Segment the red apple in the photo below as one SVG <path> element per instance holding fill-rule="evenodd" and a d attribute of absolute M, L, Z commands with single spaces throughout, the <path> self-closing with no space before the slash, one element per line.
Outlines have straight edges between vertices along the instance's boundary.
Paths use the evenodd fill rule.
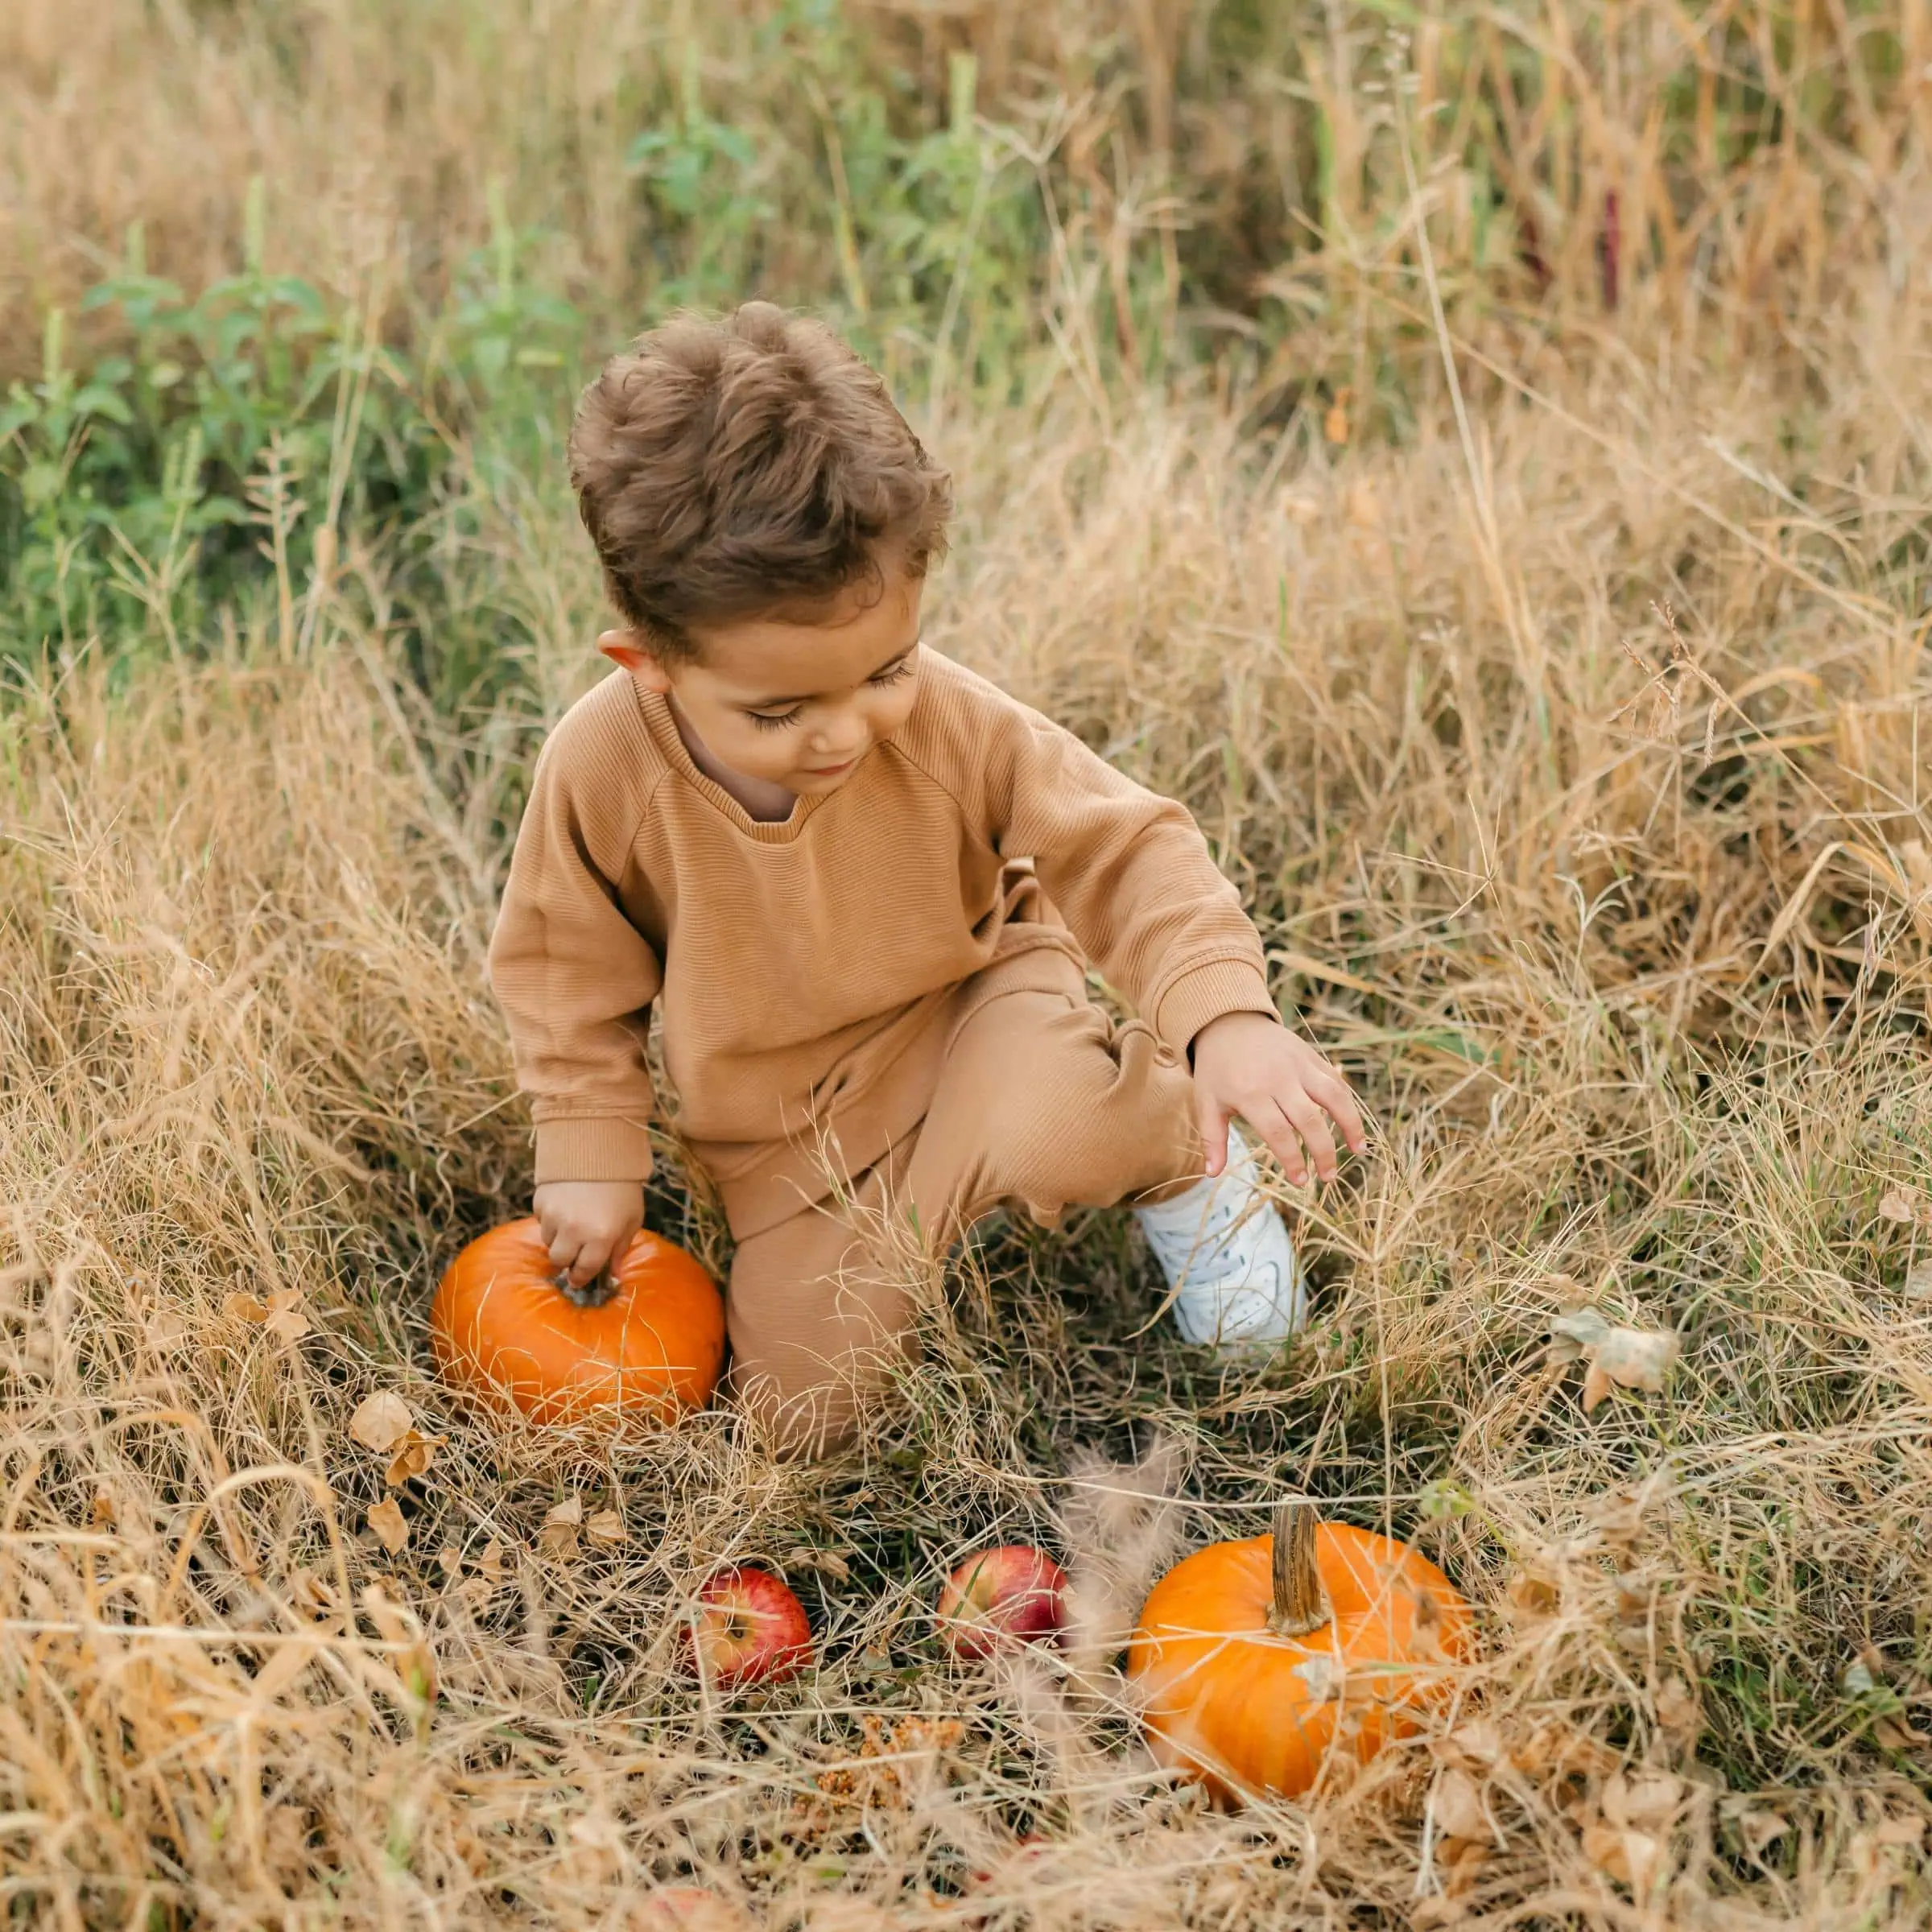
<path fill-rule="evenodd" d="M 942 1639 L 956 1659 L 978 1659 L 1027 1641 L 1055 1639 L 1065 1622 L 1065 1575 L 1054 1559 L 1030 1545 L 1012 1544 L 982 1550 L 964 1559 L 951 1573 L 939 1594 L 935 1615 Z"/>
<path fill-rule="evenodd" d="M 782 1681 L 795 1675 L 811 1661 L 811 1630 L 804 1610 L 791 1589 L 770 1571 L 751 1566 L 730 1566 L 713 1574 L 700 1589 L 696 1611 L 686 1636 L 687 1663 L 721 1689 Z"/>

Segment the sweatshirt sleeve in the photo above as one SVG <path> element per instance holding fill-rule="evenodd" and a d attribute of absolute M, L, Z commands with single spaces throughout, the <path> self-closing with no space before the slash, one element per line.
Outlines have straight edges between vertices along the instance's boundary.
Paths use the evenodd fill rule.
<path fill-rule="evenodd" d="M 493 988 L 506 1017 L 518 1084 L 530 1099 L 535 1129 L 535 1180 L 643 1180 L 653 1167 L 647 1128 L 655 1099 L 646 1060 L 649 1005 L 662 986 L 661 962 L 651 945 L 626 915 L 617 898 L 644 807 L 638 784 L 627 784 L 572 753 L 568 719 L 539 756 L 489 956 Z"/>
<path fill-rule="evenodd" d="M 1096 756 L 1071 733 L 1010 699 L 1000 704 L 985 770 L 993 844 L 1005 858 L 1032 857 L 1042 886 L 1102 975 L 1127 995 L 1165 1044 L 1182 1054 L 1210 1021 L 1241 1010 L 1279 1017 L 1269 989 L 1261 941 L 1232 884 L 1220 871 L 1187 808 L 1141 786 Z"/>

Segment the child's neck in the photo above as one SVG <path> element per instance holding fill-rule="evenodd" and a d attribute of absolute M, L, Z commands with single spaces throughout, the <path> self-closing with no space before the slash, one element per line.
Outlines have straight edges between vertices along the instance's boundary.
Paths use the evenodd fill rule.
<path fill-rule="evenodd" d="M 679 734 L 693 762 L 701 771 L 735 799 L 756 823 L 782 823 L 790 818 L 796 802 L 795 795 L 773 783 L 741 774 L 716 759 L 687 721 L 673 696 L 667 700 Z"/>

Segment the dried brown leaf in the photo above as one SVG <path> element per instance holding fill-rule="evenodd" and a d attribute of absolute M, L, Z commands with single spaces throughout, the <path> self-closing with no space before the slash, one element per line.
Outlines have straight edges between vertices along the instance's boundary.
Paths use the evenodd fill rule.
<path fill-rule="evenodd" d="M 1596 1351 L 1595 1363 L 1612 1381 L 1626 1387 L 1657 1393 L 1663 1388 L 1665 1376 L 1678 1347 L 1678 1336 L 1673 1331 L 1643 1330 L 1618 1327 L 1612 1328 Z"/>
<path fill-rule="evenodd" d="M 1702 1711 L 1697 1698 L 1682 1678 L 1674 1675 L 1666 1678 L 1658 1687 L 1654 1703 L 1659 1725 L 1681 1742 L 1693 1739 L 1702 1727 Z"/>
<path fill-rule="evenodd" d="M 231 1320 L 256 1323 L 265 1322 L 270 1312 L 269 1305 L 257 1297 L 242 1291 L 233 1291 L 225 1298 L 222 1307 L 223 1315 Z"/>
<path fill-rule="evenodd" d="M 387 1453 L 413 1428 L 413 1414 L 407 1402 L 394 1392 L 384 1390 L 367 1396 L 353 1412 L 348 1426 L 350 1436 L 365 1448 L 378 1453 Z"/>
<path fill-rule="evenodd" d="M 539 1549 L 544 1554 L 559 1561 L 573 1558 L 578 1554 L 584 1513 L 580 1498 L 573 1496 L 553 1507 L 547 1515 L 539 1537 Z"/>
<path fill-rule="evenodd" d="M 1480 1789 L 1469 1773 L 1453 1765 L 1446 1768 L 1439 1773 L 1432 1796 L 1433 1814 L 1439 1829 L 1454 1839 L 1500 1842 L 1500 1835 L 1488 1812 Z"/>
<path fill-rule="evenodd" d="M 1583 1848 L 1586 1857 L 1608 1877 L 1629 1887 L 1634 1896 L 1646 1897 L 1663 1861 L 1664 1847 L 1657 1839 L 1641 1831 L 1594 1824 L 1583 1832 Z"/>
<path fill-rule="evenodd" d="M 1480 1718 L 1467 1721 L 1444 1736 L 1433 1740 L 1430 1748 L 1439 1761 L 1476 1772 L 1486 1772 L 1503 1761 L 1506 1748 L 1499 1728 L 1492 1719 Z"/>
<path fill-rule="evenodd" d="M 1587 1414 L 1593 1411 L 1608 1395 L 1612 1386 L 1612 1379 L 1600 1363 L 1592 1360 L 1587 1368 L 1581 1393 L 1582 1406 Z"/>
<path fill-rule="evenodd" d="M 270 1298 L 263 1324 L 266 1331 L 283 1343 L 291 1344 L 311 1331 L 311 1324 L 300 1307 L 299 1291 L 284 1290 L 275 1291 Z"/>
<path fill-rule="evenodd" d="M 1583 1307 L 1567 1309 L 1550 1322 L 1550 1357 L 1558 1363 L 1567 1363 L 1583 1359 L 1600 1344 L 1610 1329 L 1607 1319 L 1594 1307 Z"/>
<path fill-rule="evenodd" d="M 1932 1743 L 1932 1736 L 1916 1728 L 1901 1713 L 1887 1713 L 1880 1715 L 1873 1722 L 1872 1737 L 1881 1748 L 1897 1751 L 1905 1751 Z"/>
<path fill-rule="evenodd" d="M 392 1554 L 398 1553 L 407 1546 L 410 1534 L 408 1525 L 398 1504 L 392 1499 L 386 1498 L 369 1508 L 367 1515 L 368 1525 L 382 1546 Z"/>
<path fill-rule="evenodd" d="M 593 1513 L 584 1525 L 584 1534 L 592 1543 L 607 1547 L 620 1546 L 627 1540 L 627 1531 L 621 1515 L 614 1509 L 607 1509 Z"/>
<path fill-rule="evenodd" d="M 436 1449 L 448 1439 L 441 1435 L 425 1435 L 412 1428 L 394 1443 L 390 1460 L 385 1471 L 385 1484 L 392 1488 L 400 1487 L 404 1482 L 422 1476 L 432 1463 Z"/>
<path fill-rule="evenodd" d="M 1894 1188 L 1886 1192 L 1879 1203 L 1878 1212 L 1881 1218 L 1896 1224 L 1909 1224 L 1922 1218 L 1922 1209 L 1918 1200 L 1902 1189 Z"/>
<path fill-rule="evenodd" d="M 1588 1364 L 1581 1399 L 1586 1412 L 1594 1410 L 1615 1385 L 1657 1392 L 1662 1388 L 1665 1374 L 1677 1351 L 1679 1338 L 1672 1331 L 1644 1330 L 1613 1325 L 1596 1309 L 1587 1307 L 1565 1311 L 1550 1323 L 1552 1360 L 1560 1364 L 1581 1360 Z"/>
<path fill-rule="evenodd" d="M 1681 1802 L 1684 1788 L 1682 1780 L 1668 1773 L 1653 1773 L 1629 1775 L 1619 1772 L 1605 1781 L 1599 1802 L 1608 1823 L 1619 1828 L 1654 1831 L 1670 1820 Z"/>

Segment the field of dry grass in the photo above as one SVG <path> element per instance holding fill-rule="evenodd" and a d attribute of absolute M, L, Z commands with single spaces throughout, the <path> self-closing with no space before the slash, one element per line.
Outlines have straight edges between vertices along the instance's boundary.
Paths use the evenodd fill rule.
<path fill-rule="evenodd" d="M 819 1468 L 760 1460 L 722 1414 L 621 1440 L 481 1422 L 455 1407 L 430 1370 L 423 1320 L 436 1273 L 464 1239 L 527 1199 L 527 1135 L 481 964 L 522 776 L 544 725 L 592 675 L 598 587 L 557 477 L 480 468 L 430 550 L 452 617 L 497 638 L 516 675 L 464 708 L 431 708 L 390 591 L 395 547 L 350 527 L 324 568 L 233 610 L 192 649 L 71 651 L 14 679 L 0 706 L 0 1869 L 11 1922 L 62 1927 L 1073 1927 L 1486 1926 L 1905 1928 L 1932 1914 L 1932 816 L 1925 803 L 1932 366 L 1922 153 L 1905 105 L 1865 213 L 1690 311 L 1496 316 L 1438 330 L 1424 275 L 1364 275 L 1326 352 L 1340 365 L 1397 311 L 1413 340 L 1400 437 L 1368 436 L 1346 401 L 1288 415 L 1207 375 L 1157 391 L 1095 381 L 1070 332 L 1026 412 L 947 413 L 963 515 L 927 634 L 1191 806 L 1265 931 L 1284 998 L 1344 1063 L 1375 1113 L 1373 1153 L 1325 1194 L 1283 1195 L 1319 1283 L 1311 1335 L 1279 1362 L 1223 1368 L 1146 1323 L 1154 1277 L 1118 1217 L 994 1234 L 927 1298 L 927 1357 L 852 1459 Z M 1145 1758 L 1114 1670 L 1122 1627 L 1157 1568 L 1295 1492 L 1419 1542 L 1478 1605 L 1482 1653 L 1427 1733 L 1307 1802 L 1216 1814 Z M 944 1661 L 929 1605 L 956 1556 L 1009 1535 L 1059 1550 L 1090 1608 L 1066 1656 L 980 1670 Z M 713 1566 L 745 1558 L 781 1569 L 812 1615 L 819 1666 L 797 1685 L 727 1699 L 679 1674 L 679 1619 Z M 1579 1305 L 1675 1344 L 1666 1387 L 1585 1399 L 1551 1323 Z M 347 1420 L 374 1391 L 401 1395 L 431 1451 L 394 1488 Z M 716 1258 L 719 1233 L 667 1148 L 650 1219 Z M 679 1922 L 653 1895 L 695 1880 L 712 1916 Z M 1857 147 L 1797 163 L 1823 196 Z M 393 1551 L 367 1525 L 392 1496 L 408 1527 Z"/>

